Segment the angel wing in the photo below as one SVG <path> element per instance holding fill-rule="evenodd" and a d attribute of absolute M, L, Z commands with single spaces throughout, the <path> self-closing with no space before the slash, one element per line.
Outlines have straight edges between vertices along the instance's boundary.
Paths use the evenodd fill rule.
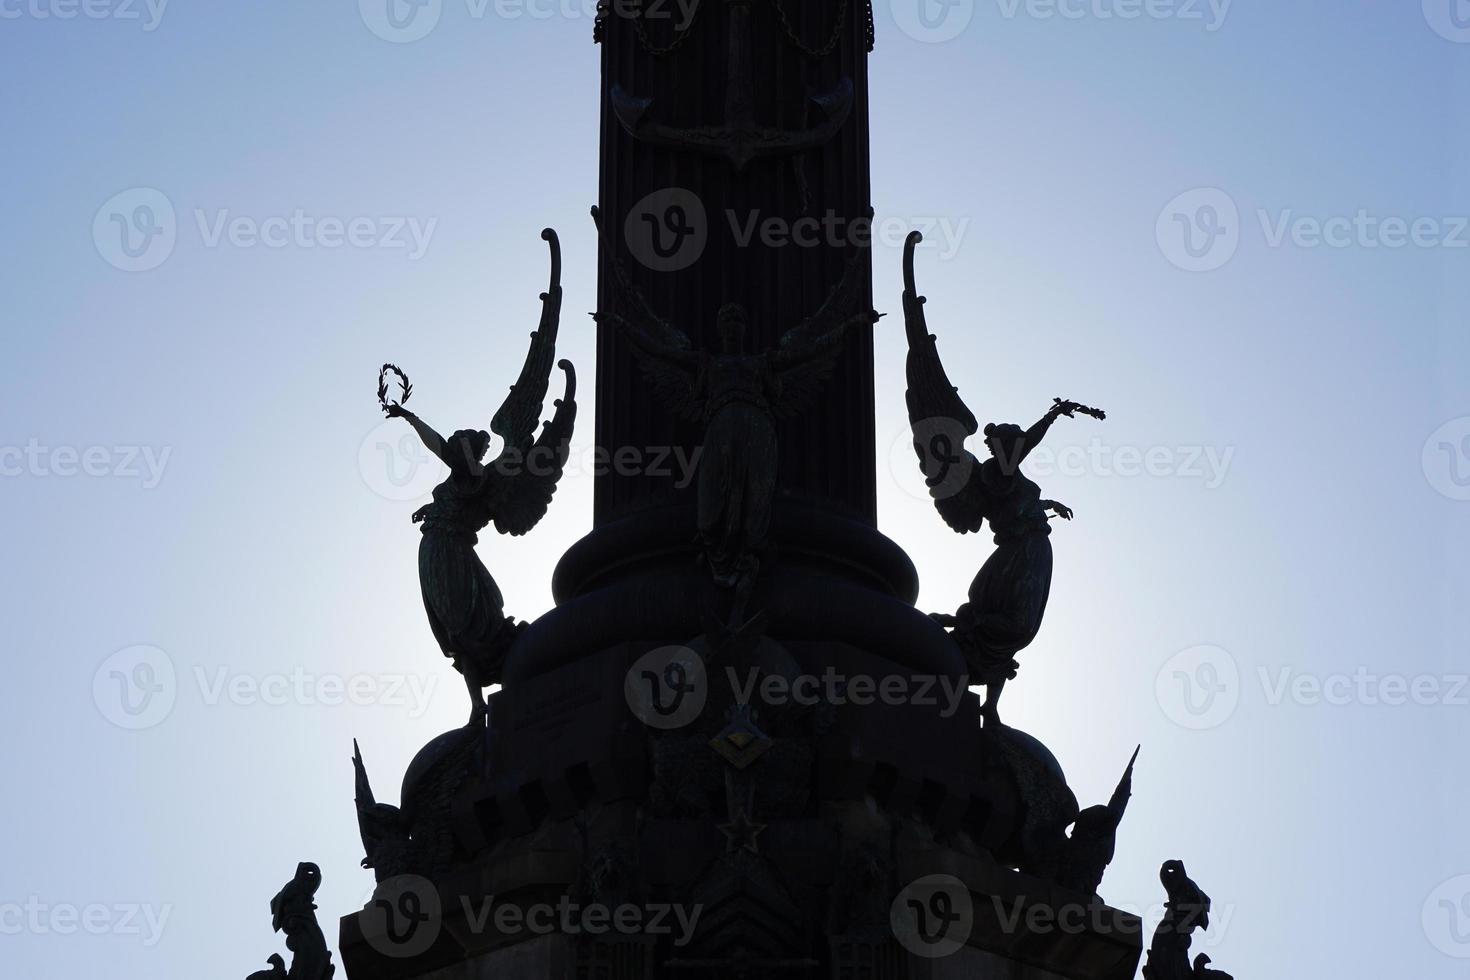
<path fill-rule="evenodd" d="M 930 493 L 942 518 L 955 532 L 964 533 L 979 531 L 984 518 L 986 498 L 981 481 L 981 463 L 963 447 L 965 439 L 979 431 L 978 422 L 959 396 L 958 390 L 949 380 L 937 352 L 936 337 L 928 332 L 924 311 L 925 297 L 917 295 L 913 267 L 914 250 L 923 235 L 915 230 L 906 238 L 903 261 L 905 286 L 903 302 L 908 349 L 906 364 L 906 400 L 915 449 Z"/>
<path fill-rule="evenodd" d="M 700 394 L 707 355 L 694 349 L 688 335 L 659 316 L 631 279 L 615 254 L 603 231 L 600 209 L 594 206 L 591 213 L 610 267 L 617 297 L 626 314 L 598 313 L 593 316 L 600 323 L 607 323 L 623 331 L 635 361 L 657 396 L 670 411 L 691 421 L 701 421 L 704 405 Z"/>
<path fill-rule="evenodd" d="M 566 385 L 563 398 L 555 400 L 556 410 L 551 420 L 546 422 L 540 435 L 511 469 L 511 475 L 502 483 L 499 497 L 494 509 L 494 521 L 497 531 L 504 534 L 521 535 L 531 531 L 546 513 L 568 458 L 577 409 L 575 400 L 576 386 L 575 370 L 570 362 L 564 359 L 556 365 L 566 373 Z"/>
<path fill-rule="evenodd" d="M 1132 778 L 1135 764 L 1141 749 L 1141 743 L 1135 750 L 1107 806 L 1116 823 L 1120 824 L 1132 793 Z"/>
<path fill-rule="evenodd" d="M 867 249 L 860 249 L 848 261 L 842 278 L 831 290 L 822 304 L 812 315 L 783 334 L 772 356 L 781 384 L 781 398 L 777 406 L 777 414 L 784 418 L 792 417 L 807 408 L 830 376 L 842 351 L 847 328 L 863 322 L 875 323 L 879 315 L 865 308 L 863 287 L 867 268 Z"/>
<path fill-rule="evenodd" d="M 560 282 L 561 260 L 559 241 L 553 229 L 543 229 L 541 237 L 549 243 L 551 258 L 550 284 L 547 291 L 541 294 L 542 310 L 538 327 L 531 335 L 531 342 L 520 375 L 491 422 L 490 430 L 503 439 L 503 448 L 497 464 L 528 452 L 536 435 L 555 357 L 555 348 L 562 297 Z"/>

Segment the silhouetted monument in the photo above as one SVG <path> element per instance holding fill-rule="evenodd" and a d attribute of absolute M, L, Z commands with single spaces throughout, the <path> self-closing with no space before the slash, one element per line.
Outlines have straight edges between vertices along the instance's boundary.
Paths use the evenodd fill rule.
<path fill-rule="evenodd" d="M 556 415 L 537 433 L 555 354 L 561 302 L 559 243 L 553 230 L 542 231 L 551 248 L 551 279 L 547 292 L 541 294 L 542 310 L 521 374 L 490 423 L 490 430 L 504 441 L 500 454 L 491 463 L 483 461 L 492 437 L 483 430 L 457 430 L 447 440 L 403 405 L 412 390 L 404 373 L 387 363 L 379 377 L 379 399 L 387 416 L 406 419 L 428 450 L 448 467 L 450 475 L 433 490 L 433 500 L 411 516 L 423 531 L 418 562 L 423 602 L 436 640 L 466 681 L 472 704 L 471 725 L 480 720 L 484 710 L 481 690 L 500 682 L 506 654 L 525 625 L 505 615 L 501 591 L 474 551 L 478 533 L 493 521 L 498 532 L 515 535 L 528 533 L 545 515 L 566 462 L 576 414 L 574 371 L 569 361 L 558 362 L 567 377 L 565 398 L 556 401 Z M 402 399 L 397 402 L 388 401 L 384 373 L 392 369 L 402 380 Z"/>
<path fill-rule="evenodd" d="M 957 614 L 934 618 L 915 608 L 918 575 L 906 554 L 876 528 L 874 412 L 867 57 L 872 45 L 872 10 L 849 1 L 737 0 L 700 4 L 687 23 L 607 0 L 595 30 L 602 56 L 599 227 L 597 334 L 595 445 L 612 464 L 596 475 L 593 530 L 560 558 L 551 586 L 556 606 L 527 625 L 511 620 L 473 546 L 481 528 L 524 534 L 544 515 L 566 456 L 575 408 L 571 366 L 564 400 L 538 436 L 561 304 L 554 235 L 552 281 L 521 377 L 491 426 L 528 465 L 483 464 L 488 434 L 473 429 L 442 438 L 403 407 L 409 383 L 396 367 L 379 377 L 384 410 L 405 418 L 451 471 L 424 511 L 420 574 L 433 638 L 466 677 L 475 707 L 468 726 L 435 738 L 410 764 L 397 806 L 377 800 L 360 752 L 355 755 L 358 825 L 378 889 L 365 908 L 342 919 L 340 952 L 350 980 L 513 978 L 963 978 L 1127 980 L 1142 954 L 1141 923 L 1096 895 L 1132 788 L 1132 761 L 1108 804 L 1081 809 L 1054 756 L 1036 738 L 999 723 L 997 696 L 1041 624 L 1051 581 L 1050 515 L 1072 517 L 1024 476 L 1019 464 L 1057 417 L 1103 413 L 1060 399 L 1033 427 L 987 426 L 984 463 L 962 445 L 980 429 L 941 367 L 913 281 L 913 238 L 905 258 L 909 414 L 921 465 L 942 517 L 960 533 L 990 525 L 998 543 Z M 815 241 L 740 231 L 807 220 L 824 230 Z M 692 482 L 656 463 L 677 453 L 698 463 Z M 391 402 L 386 378 L 396 371 L 402 395 Z M 504 684 L 483 706 L 479 691 L 494 681 Z M 986 706 L 967 687 L 988 686 Z"/>
<path fill-rule="evenodd" d="M 268 959 L 271 969 L 252 973 L 246 980 L 329 980 L 336 974 L 324 936 L 316 917 L 315 895 L 321 883 L 321 871 L 314 863 L 304 862 L 299 864 L 294 876 L 270 902 L 273 929 L 285 935 L 287 948 L 292 954 L 292 961 L 288 971 L 284 958 L 273 953 Z"/>
<path fill-rule="evenodd" d="M 625 333 L 632 354 L 669 412 L 702 427 L 696 500 L 697 542 L 716 584 L 735 590 L 732 619 L 738 620 L 766 553 L 777 478 L 778 422 L 793 419 L 812 404 L 831 375 L 848 329 L 875 324 L 879 315 L 865 308 L 864 265 L 856 256 L 818 310 L 783 332 L 770 350 L 746 353 L 747 313 L 742 303 L 724 303 L 714 316 L 719 347 L 708 352 L 693 348 L 688 333 L 665 322 L 650 308 L 615 256 L 609 258 L 619 299 L 630 314 L 598 314 L 599 322 L 613 324 Z"/>
<path fill-rule="evenodd" d="M 1210 957 L 1200 952 L 1191 963 L 1189 956 L 1193 932 L 1209 928 L 1210 898 L 1189 878 L 1181 860 L 1168 860 L 1161 866 L 1160 878 L 1168 897 L 1164 914 L 1155 931 L 1143 970 L 1143 980 L 1232 980 L 1231 975 L 1210 968 Z"/>
<path fill-rule="evenodd" d="M 914 252 L 923 235 L 912 231 L 905 244 L 903 305 L 909 346 L 906 399 L 916 449 L 929 491 L 946 523 L 959 534 L 977 532 L 988 521 L 997 546 L 971 584 L 968 601 L 955 615 L 934 617 L 948 628 L 967 661 L 972 681 L 986 686 L 988 695 L 981 714 L 992 724 L 999 722 L 998 701 L 1005 684 L 1019 668 L 1013 656 L 1030 643 L 1038 633 L 1049 597 L 1052 569 L 1050 514 L 1071 521 L 1074 512 L 1056 501 L 1041 499 L 1040 489 L 1021 472 L 1020 465 L 1039 444 L 1056 419 L 1079 412 L 1104 419 L 1102 411 L 1058 398 L 1044 416 L 1025 430 L 1011 423 L 986 424 L 983 438 L 991 456 L 982 463 L 964 448 L 964 440 L 979 431 L 979 424 L 947 377 L 938 355 L 935 336 L 928 333 L 922 296 L 917 295 L 913 268 Z"/>

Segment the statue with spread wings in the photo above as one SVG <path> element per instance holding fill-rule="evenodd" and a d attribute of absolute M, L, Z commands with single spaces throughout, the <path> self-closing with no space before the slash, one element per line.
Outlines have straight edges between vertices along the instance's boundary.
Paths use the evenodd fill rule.
<path fill-rule="evenodd" d="M 786 331 L 775 348 L 754 355 L 743 351 L 748 314 L 740 304 L 727 303 L 718 310 L 715 324 L 720 346 L 716 352 L 694 349 L 687 333 L 658 317 L 615 259 L 610 256 L 623 313 L 598 313 L 595 318 L 622 331 L 645 377 L 669 410 L 705 428 L 697 479 L 697 528 L 702 555 L 718 585 L 737 590 L 732 619 L 739 615 L 766 545 L 777 471 L 777 420 L 795 415 L 812 402 L 832 372 L 849 328 L 875 323 L 880 316 L 863 303 L 863 253 L 849 260 L 844 276 L 810 317 Z M 601 230 L 598 209 L 592 213 Z"/>
<path fill-rule="evenodd" d="M 1088 807 L 1068 816 L 1072 825 L 1070 834 L 1064 834 L 1065 825 L 1048 827 L 1049 834 L 1037 843 L 1036 853 L 1021 865 L 1021 870 L 1087 896 L 1096 895 L 1106 870 L 1115 856 L 1117 834 L 1132 794 L 1132 777 L 1139 750 L 1136 749 L 1108 803 Z"/>
<path fill-rule="evenodd" d="M 567 459 L 576 413 L 574 368 L 567 359 L 555 363 L 566 373 L 564 398 L 556 400 L 554 417 L 537 433 L 553 364 L 561 303 L 559 242 L 553 230 L 541 232 L 552 253 L 549 291 L 541 294 L 542 313 L 519 377 L 491 422 L 490 430 L 504 441 L 502 451 L 491 463 L 483 461 L 492 437 L 484 430 L 460 430 L 445 438 L 400 403 L 383 402 L 387 416 L 406 419 L 427 448 L 449 468 L 449 476 L 433 490 L 431 501 L 411 517 L 423 529 L 418 561 L 423 601 L 435 639 L 465 680 L 474 706 L 470 724 L 483 720 L 485 705 L 481 690 L 498 681 L 506 652 L 524 625 L 505 615 L 501 592 L 475 551 L 478 533 L 492 521 L 501 534 L 522 535 L 533 529 L 547 511 Z"/>
<path fill-rule="evenodd" d="M 988 693 L 981 713 L 987 724 L 999 724 L 997 704 L 1007 679 L 1015 676 L 1018 665 L 1013 656 L 1033 641 L 1041 624 L 1049 595 L 1053 558 L 1049 540 L 1051 515 L 1072 520 L 1073 510 L 1055 501 L 1042 499 L 1040 488 L 1020 471 L 1020 466 L 1058 417 L 1080 413 L 1101 419 L 1105 412 L 1058 398 L 1043 417 L 1027 429 L 1008 423 L 985 425 L 984 438 L 991 457 L 981 463 L 963 447 L 965 439 L 979 431 L 979 424 L 947 377 L 937 351 L 935 336 L 928 333 L 923 307 L 926 299 L 915 292 L 913 254 L 922 234 L 911 231 L 905 244 L 903 304 L 908 342 L 906 402 L 915 446 L 931 497 L 944 521 L 959 534 L 978 532 L 988 519 L 997 547 L 974 578 L 966 602 L 953 616 L 936 615 L 963 651 L 971 671 L 971 682 L 985 685 Z"/>

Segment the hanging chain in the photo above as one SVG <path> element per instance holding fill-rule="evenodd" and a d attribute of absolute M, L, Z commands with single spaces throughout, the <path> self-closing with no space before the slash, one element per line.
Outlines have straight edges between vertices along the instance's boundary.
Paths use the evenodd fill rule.
<path fill-rule="evenodd" d="M 678 51 L 689 38 L 689 34 L 708 0 L 698 0 L 689 16 L 689 21 L 681 31 L 676 30 L 672 41 L 666 44 L 654 44 L 653 38 L 648 37 L 648 28 L 645 24 L 644 7 L 639 0 L 637 15 L 627 18 L 634 23 L 634 31 L 638 36 L 638 45 L 655 57 L 665 57 Z M 629 0 L 597 0 L 597 23 L 592 28 L 592 41 L 599 44 L 607 35 L 607 23 L 618 14 L 612 9 Z"/>
<path fill-rule="evenodd" d="M 807 45 L 798 35 L 789 21 L 786 11 L 781 0 L 771 0 L 783 30 L 795 46 L 812 58 L 823 58 L 833 50 L 840 41 L 848 10 L 849 0 L 841 0 L 836 22 L 831 35 L 823 46 L 815 49 Z"/>

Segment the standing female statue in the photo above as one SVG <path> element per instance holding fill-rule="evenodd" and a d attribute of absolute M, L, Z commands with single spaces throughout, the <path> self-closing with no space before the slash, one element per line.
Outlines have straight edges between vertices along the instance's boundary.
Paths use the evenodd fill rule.
<path fill-rule="evenodd" d="M 1041 497 L 1041 490 L 1019 468 L 1059 416 L 1073 417 L 1077 411 L 1103 419 L 1104 412 L 1058 398 L 1044 416 L 1027 429 L 1008 423 L 985 425 L 984 436 L 990 457 L 981 463 L 963 447 L 964 440 L 980 427 L 948 378 L 937 353 L 934 336 L 927 331 L 923 307 L 925 299 L 915 294 L 913 252 L 922 235 L 913 231 L 905 242 L 903 299 L 908 345 L 906 397 L 915 446 L 930 494 L 946 523 L 958 533 L 978 532 L 988 519 L 997 547 L 971 583 L 967 602 L 952 616 L 936 614 L 935 619 L 950 630 L 970 666 L 972 682 L 986 685 L 987 697 L 981 712 L 987 724 L 998 724 L 998 701 L 1007 680 L 1015 675 L 1018 665 L 1013 656 L 1035 639 L 1045 613 L 1052 575 L 1049 515 L 1072 520 L 1071 508 Z"/>
<path fill-rule="evenodd" d="M 552 229 L 541 233 L 551 246 L 552 267 L 550 289 L 541 295 L 542 312 L 520 375 L 489 426 L 505 442 L 501 453 L 490 463 L 483 462 L 492 437 L 484 430 L 459 430 L 446 439 L 401 404 L 383 403 L 388 416 L 406 419 L 428 449 L 449 468 L 449 476 L 433 490 L 431 501 L 411 517 L 422 529 L 418 561 L 422 596 L 432 631 L 443 652 L 463 675 L 473 703 L 471 725 L 482 719 L 486 706 L 480 691 L 499 680 L 507 650 L 524 625 L 505 615 L 501 592 L 475 551 L 478 533 L 492 521 L 501 534 L 522 535 L 533 529 L 546 512 L 567 459 L 576 414 L 575 373 L 569 361 L 556 362 L 566 374 L 565 397 L 556 401 L 554 417 L 537 433 L 552 368 L 561 301 L 559 244 Z"/>

